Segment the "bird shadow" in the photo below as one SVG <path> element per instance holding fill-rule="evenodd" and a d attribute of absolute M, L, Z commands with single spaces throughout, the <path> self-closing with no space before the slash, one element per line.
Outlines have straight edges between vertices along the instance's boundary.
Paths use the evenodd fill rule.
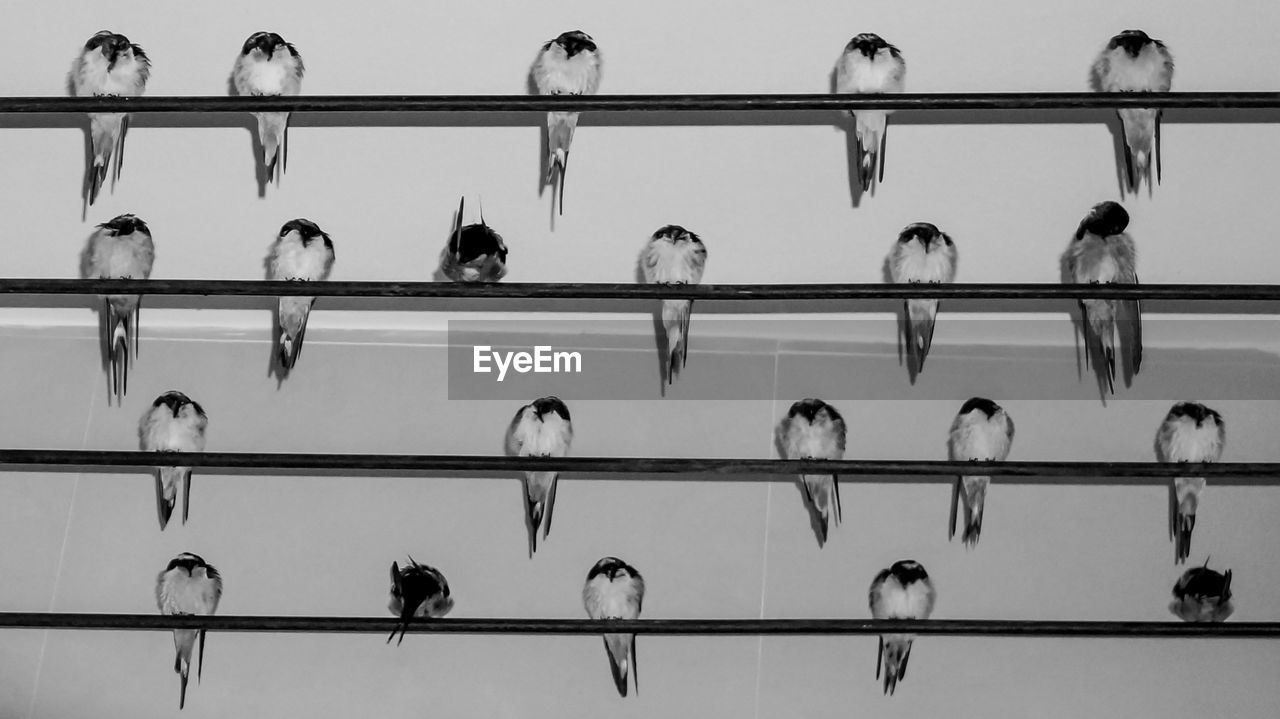
<path fill-rule="evenodd" d="M 808 493 L 800 476 L 796 475 L 767 475 L 770 481 L 789 483 L 798 492 L 801 504 L 805 508 L 811 530 L 820 549 L 824 546 L 821 525 L 821 515 L 809 500 Z M 775 425 L 773 438 L 776 453 L 779 458 L 790 459 L 785 440 L 786 424 L 785 418 Z M 832 501 L 836 501 L 833 496 Z"/>
<path fill-rule="evenodd" d="M 649 313 L 653 329 L 659 370 L 657 377 L 659 382 L 660 396 L 665 397 L 670 378 L 667 374 L 670 370 L 668 340 L 662 320 L 661 301 L 658 301 L 656 308 L 652 308 Z M 634 278 L 637 284 L 647 284 L 643 266 L 643 249 L 636 259 L 634 270 Z M 651 303 L 645 302 L 647 306 L 652 307 Z"/>
<path fill-rule="evenodd" d="M 264 155 L 264 149 L 263 140 L 260 135 L 256 118 L 252 115 L 237 114 L 238 119 L 233 125 L 244 128 L 250 135 L 251 139 L 252 167 L 253 165 L 258 198 L 265 198 L 267 189 L 273 178 L 271 169 L 263 164 L 260 160 Z M 228 95 L 234 97 L 241 95 L 234 82 L 234 69 L 228 76 L 226 82 Z M 286 141 L 279 151 L 286 154 L 288 128 L 286 123 Z M 275 179 L 279 181 L 278 175 Z"/>
<path fill-rule="evenodd" d="M 894 302 L 894 314 L 897 320 L 896 350 L 899 367 L 906 365 L 909 377 L 909 383 L 914 385 L 918 374 L 917 368 L 906 353 L 906 349 L 911 341 L 910 332 L 910 320 L 905 301 Z M 882 279 L 885 283 L 893 283 L 892 270 L 892 256 L 887 254 L 883 261 L 881 269 Z"/>
<path fill-rule="evenodd" d="M 841 131 L 845 134 L 847 174 L 851 206 L 855 208 L 860 206 L 865 194 L 860 177 L 856 123 L 852 113 L 841 112 L 836 114 L 832 122 L 836 131 Z M 834 66 L 829 73 L 829 91 L 834 94 L 838 92 L 837 85 L 837 71 Z"/>

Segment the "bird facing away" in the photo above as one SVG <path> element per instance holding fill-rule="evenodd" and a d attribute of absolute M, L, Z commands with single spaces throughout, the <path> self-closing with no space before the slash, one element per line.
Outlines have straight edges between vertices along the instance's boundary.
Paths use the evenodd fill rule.
<path fill-rule="evenodd" d="M 268 261 L 269 275 L 271 280 L 304 281 L 322 281 L 328 279 L 336 257 L 331 237 L 310 220 L 299 218 L 290 221 L 283 225 L 270 251 Z M 277 320 L 279 339 L 277 354 L 279 365 L 286 373 L 293 368 L 300 355 L 310 312 L 316 300 L 315 296 L 286 296 L 279 298 Z"/>
<path fill-rule="evenodd" d="M 974 396 L 963 405 L 951 425 L 948 442 L 949 460 L 954 461 L 1004 461 L 1008 457 L 1015 432 L 1014 422 L 1002 407 L 989 399 Z M 953 492 L 949 530 L 949 539 L 954 537 L 958 512 L 958 501 L 963 499 L 965 520 L 962 541 L 968 549 L 977 545 L 981 531 L 985 500 L 990 481 L 990 476 L 959 476 Z"/>
<path fill-rule="evenodd" d="M 72 87 L 75 96 L 113 96 L 134 97 L 142 95 L 150 75 L 151 62 L 141 47 L 130 42 L 126 36 L 105 30 L 97 33 L 87 41 L 75 63 L 72 73 Z M 119 178 L 123 160 L 124 142 L 128 121 L 128 113 L 89 113 L 90 124 L 91 158 L 86 174 L 85 196 L 90 206 L 95 202 L 114 160 L 113 185 Z"/>
<path fill-rule="evenodd" d="M 1094 63 L 1093 72 L 1097 87 L 1101 92 L 1170 92 L 1174 66 L 1173 58 L 1163 42 L 1152 38 L 1140 30 L 1126 30 L 1111 38 Z M 1117 110 L 1123 127 L 1127 185 L 1130 192 L 1136 193 L 1143 178 L 1151 191 L 1151 155 L 1155 156 L 1156 180 L 1158 185 L 1161 176 L 1160 125 L 1161 110 L 1149 108 L 1127 108 Z"/>
<path fill-rule="evenodd" d="M 936 599 L 936 593 L 928 574 L 920 564 L 912 560 L 901 560 L 877 574 L 869 589 L 869 603 L 873 618 L 887 620 L 892 619 L 926 620 L 931 615 Z M 905 679 L 908 662 L 915 634 L 892 634 L 880 636 L 876 677 L 880 680 L 882 668 L 884 673 L 884 692 L 890 696 L 894 693 L 898 682 Z"/>
<path fill-rule="evenodd" d="M 175 557 L 159 575 L 156 588 L 157 603 L 163 615 L 213 615 L 216 611 L 223 589 L 222 578 L 215 568 L 198 555 L 184 552 Z M 197 637 L 200 643 L 197 668 L 197 679 L 201 679 L 206 630 L 174 629 L 174 640 L 176 652 L 174 671 L 180 675 L 180 710 L 184 707 L 193 650 Z"/>
<path fill-rule="evenodd" d="M 891 280 L 895 283 L 953 283 L 956 275 L 957 252 L 952 239 L 930 222 L 917 222 L 903 229 L 890 253 L 888 264 Z M 905 303 L 905 340 L 909 371 L 912 381 L 922 370 L 931 346 L 939 303 L 937 299 L 908 299 Z"/>
<path fill-rule="evenodd" d="M 88 279 L 149 279 L 154 261 L 154 246 L 151 233 L 146 223 L 132 214 L 124 214 L 98 226 L 89 239 L 84 274 Z M 107 358 L 111 390 L 118 404 L 127 392 L 127 382 L 131 359 L 138 356 L 138 324 L 140 317 L 141 295 L 105 295 L 103 299 L 102 321 L 101 326 L 103 350 Z"/>
<path fill-rule="evenodd" d="M 651 237 L 641 255 L 641 268 L 646 282 L 653 284 L 699 284 L 704 273 L 707 257 L 707 250 L 700 237 L 678 225 L 667 225 L 657 230 Z M 666 340 L 666 381 L 669 386 L 687 363 L 689 328 L 693 300 L 677 300 L 662 301 L 662 318 Z"/>
<path fill-rule="evenodd" d="M 583 590 L 583 603 L 589 617 L 594 620 L 607 620 L 614 619 L 631 620 L 638 619 L 641 612 L 645 588 L 644 579 L 634 567 L 615 557 L 605 557 L 598 561 L 589 572 Z M 604 635 L 604 643 L 609 660 L 611 673 L 617 690 L 622 697 L 626 697 L 628 692 L 628 676 L 632 677 L 638 692 L 638 674 L 634 634 L 620 634 L 613 633 Z"/>
<path fill-rule="evenodd" d="M 1202 567 L 1193 567 L 1185 571 L 1173 588 L 1172 593 L 1174 599 L 1169 608 L 1172 613 L 1187 622 L 1223 622 L 1234 612 L 1231 589 L 1232 572 L 1229 568 L 1223 574 L 1208 568 L 1208 558 L 1205 563 Z"/>
<path fill-rule="evenodd" d="M 443 574 L 433 567 L 418 563 L 409 557 L 409 563 L 402 568 L 394 560 L 391 566 L 390 611 L 400 618 L 399 626 L 388 636 L 387 643 L 395 636 L 398 628 L 400 638 L 397 644 L 403 641 L 404 634 L 413 618 L 440 618 L 448 614 L 454 606 L 448 583 Z"/>
<path fill-rule="evenodd" d="M 525 457 L 563 457 L 568 453 L 573 437 L 573 428 L 568 408 L 557 396 L 540 398 L 518 410 L 509 426 L 506 439 L 506 448 L 509 455 Z M 555 500 L 558 472 L 525 472 L 524 493 L 530 557 L 536 552 L 538 530 L 542 530 L 544 540 L 549 535 Z"/>
<path fill-rule="evenodd" d="M 873 33 L 864 33 L 851 38 L 836 65 L 836 92 L 850 94 L 902 93 L 905 86 L 906 64 L 900 50 Z M 857 145 L 856 167 L 862 190 L 866 192 L 883 180 L 888 119 L 892 110 L 860 110 L 850 113 L 854 119 Z"/>
<path fill-rule="evenodd" d="M 1226 434 L 1225 423 L 1220 413 L 1196 402 L 1177 402 L 1170 410 L 1157 431 L 1156 444 L 1157 459 L 1164 463 L 1206 463 L 1219 461 L 1225 448 Z M 1175 563 L 1184 563 L 1189 556 L 1192 533 L 1195 526 L 1199 499 L 1206 483 L 1205 477 L 1176 477 L 1173 481 L 1170 535 L 1175 544 Z"/>
<path fill-rule="evenodd" d="M 305 68 L 304 63 L 296 48 L 274 32 L 259 31 L 252 34 L 244 43 L 233 68 L 232 81 L 237 94 L 243 96 L 266 96 L 299 95 Z M 281 176 L 287 168 L 287 133 L 290 112 L 255 112 L 262 149 L 262 164 L 267 176 L 278 184 Z"/>
<path fill-rule="evenodd" d="M 481 207 L 479 222 L 463 226 L 465 197 L 460 202 L 454 229 L 450 241 L 441 255 L 440 272 L 454 282 L 497 282 L 507 274 L 506 260 L 509 253 L 502 237 L 485 223 Z"/>
<path fill-rule="evenodd" d="M 159 396 L 142 416 L 139 425 L 140 446 L 143 451 L 166 452 L 203 452 L 205 448 L 205 434 L 208 422 L 206 413 L 200 405 L 179 391 L 169 391 Z M 165 529 L 175 505 L 178 482 L 180 478 L 183 485 L 183 524 L 187 521 L 189 513 L 192 467 L 163 466 L 155 468 L 155 489 L 160 528 Z"/>
<path fill-rule="evenodd" d="M 601 79 L 602 59 L 595 41 L 583 31 L 577 30 L 563 33 L 543 45 L 531 69 L 531 76 L 540 95 L 592 95 L 597 92 Z M 563 215 L 564 187 L 568 155 L 578 119 L 577 112 L 549 112 L 547 118 L 547 174 L 543 184 L 551 184 L 558 176 L 558 190 L 559 214 Z"/>
<path fill-rule="evenodd" d="M 844 455 L 846 444 L 846 425 L 842 416 L 834 407 L 819 399 L 807 398 L 794 402 L 782 424 L 782 437 L 787 460 L 805 459 L 840 460 Z M 804 490 L 807 507 L 816 520 L 820 548 L 827 542 L 830 524 L 840 525 L 841 507 L 837 475 L 805 474 L 801 476 L 801 485 Z"/>

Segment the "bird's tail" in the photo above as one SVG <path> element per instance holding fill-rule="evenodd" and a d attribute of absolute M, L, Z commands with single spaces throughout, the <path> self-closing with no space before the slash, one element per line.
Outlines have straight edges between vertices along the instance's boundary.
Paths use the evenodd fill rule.
<path fill-rule="evenodd" d="M 88 197 L 90 205 L 94 204 L 111 167 L 112 158 L 116 159 L 116 176 L 118 176 L 123 150 L 123 135 L 125 122 L 127 115 L 123 113 L 90 113 L 90 124 L 91 145 L 93 157 L 88 179 Z"/>
<path fill-rule="evenodd" d="M 1094 370 L 1101 381 L 1105 381 L 1108 393 L 1113 394 L 1116 375 L 1115 326 L 1116 306 L 1112 300 L 1083 300 L 1081 304 L 1085 315 L 1086 333 L 1086 348 L 1094 365 Z"/>
<path fill-rule="evenodd" d="M 883 111 L 858 111 L 854 115 L 858 157 L 858 175 L 864 192 L 870 190 L 873 184 L 883 179 L 883 152 L 887 135 L 888 113 Z"/>
<path fill-rule="evenodd" d="M 176 504 L 178 483 L 180 479 L 188 487 L 191 468 L 167 466 L 157 468 L 155 475 L 155 485 L 158 515 L 161 529 L 165 529 Z M 186 507 L 184 503 L 184 524 L 185 520 Z"/>
<path fill-rule="evenodd" d="M 278 184 L 281 176 L 287 167 L 287 132 L 289 117 L 289 113 L 275 112 L 271 113 L 253 113 L 258 121 L 259 135 L 263 150 L 263 165 L 266 169 L 269 177 Z"/>
<path fill-rule="evenodd" d="M 557 180 L 557 190 L 559 209 L 559 214 L 563 215 L 564 188 L 568 154 L 578 119 L 578 113 L 564 112 L 552 112 L 547 115 L 548 141 L 547 184 Z"/>
<path fill-rule="evenodd" d="M 526 472 L 525 491 L 526 510 L 529 535 L 529 548 L 530 558 L 536 552 L 538 530 L 542 529 L 544 540 L 548 536 L 553 513 L 555 490 L 558 472 Z"/>
<path fill-rule="evenodd" d="M 884 693 L 891 696 L 895 692 L 897 683 L 905 678 L 907 666 L 914 635 L 898 634 L 880 636 L 879 659 L 877 669 L 877 679 L 881 678 L 881 673 L 883 669 L 883 681 Z"/>
<path fill-rule="evenodd" d="M 622 697 L 626 697 L 628 693 L 628 679 L 631 659 L 634 655 L 634 634 L 606 634 L 603 639 L 609 659 L 611 672 L 617 690 Z"/>
<path fill-rule="evenodd" d="M 1205 479 L 1178 477 L 1175 481 L 1175 491 L 1176 503 L 1173 529 L 1173 537 L 1175 544 L 1175 563 L 1185 563 L 1190 553 L 1192 533 L 1196 522 L 1196 514 L 1199 496 L 1205 485 Z"/>
<path fill-rule="evenodd" d="M 174 637 L 176 652 L 174 671 L 180 675 L 180 710 L 185 706 L 185 695 L 188 682 L 193 650 L 199 630 L 174 630 Z"/>
<path fill-rule="evenodd" d="M 688 335 L 693 300 L 663 300 L 662 315 L 667 338 L 668 363 L 667 372 L 667 381 L 669 385 L 687 363 Z"/>
<path fill-rule="evenodd" d="M 1130 192 L 1136 192 L 1144 178 L 1150 188 L 1151 183 L 1151 157 L 1156 144 L 1156 134 L 1159 110 L 1139 108 L 1117 110 L 1123 125 L 1125 140 L 1125 149 L 1129 186 Z"/>
<path fill-rule="evenodd" d="M 908 321 L 907 353 L 913 364 L 912 372 L 918 375 L 921 371 L 931 347 L 939 301 L 927 299 L 914 299 L 905 301 Z"/>
<path fill-rule="evenodd" d="M 834 475 L 801 475 L 802 482 L 808 503 L 816 516 L 819 530 L 820 546 L 824 546 L 828 539 L 830 524 L 838 526 L 840 522 L 840 508 L 837 484 L 838 478 Z"/>
<path fill-rule="evenodd" d="M 107 346 L 108 365 L 111 375 L 112 392 L 119 402 L 127 392 L 127 384 L 128 372 L 132 356 L 136 356 L 136 320 L 140 313 L 140 296 L 113 295 L 106 298 L 106 311 L 107 317 L 104 340 Z"/>
<path fill-rule="evenodd" d="M 278 320 L 280 329 L 278 353 L 280 365 L 286 370 L 292 369 L 300 356 L 310 310 L 315 302 L 315 297 L 298 297 L 281 297 L 279 301 Z"/>
<path fill-rule="evenodd" d="M 961 540 L 967 548 L 973 548 L 978 543 L 982 526 L 985 497 L 991 478 L 987 476 L 966 476 L 961 479 L 965 513 L 965 525 Z"/>

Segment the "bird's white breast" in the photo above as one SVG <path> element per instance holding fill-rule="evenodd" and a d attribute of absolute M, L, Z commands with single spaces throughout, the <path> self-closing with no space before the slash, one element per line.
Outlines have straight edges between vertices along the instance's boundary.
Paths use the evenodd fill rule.
<path fill-rule="evenodd" d="M 173 417 L 167 406 L 163 404 L 150 410 L 145 427 L 144 438 L 146 451 L 174 451 L 197 452 L 203 451 L 205 445 L 204 428 L 205 423 L 190 406 L 183 407 L 178 418 Z"/>
<path fill-rule="evenodd" d="M 953 246 L 943 244 L 930 251 L 926 251 L 925 247 L 918 241 L 897 244 L 891 266 L 894 281 L 900 283 L 916 282 L 935 283 L 951 283 L 955 276 L 955 251 Z"/>
<path fill-rule="evenodd" d="M 140 279 L 148 279 L 151 272 L 154 258 L 153 244 L 149 236 L 141 232 L 137 232 L 121 236 L 100 230 L 93 238 L 89 271 L 90 276 L 111 279 L 127 278 Z"/>
<path fill-rule="evenodd" d="M 268 60 L 262 58 L 260 51 L 254 50 L 238 60 L 235 76 L 235 82 L 238 93 L 252 95 L 297 95 L 300 91 L 297 60 L 282 46 L 275 53 L 272 59 Z"/>
<path fill-rule="evenodd" d="M 321 238 L 316 238 L 308 246 L 303 243 L 297 230 L 292 230 L 277 241 L 272 258 L 272 279 L 284 280 L 293 279 L 312 281 L 325 280 L 328 276 L 332 265 L 330 252 Z"/>
<path fill-rule="evenodd" d="M 844 54 L 837 68 L 837 91 L 843 93 L 867 93 L 902 92 L 904 88 L 905 64 L 900 57 L 895 59 L 887 49 L 881 49 L 876 53 L 874 61 L 855 50 Z"/>
<path fill-rule="evenodd" d="M 540 57 L 534 73 L 534 79 L 540 94 L 596 94 L 600 80 L 600 63 L 598 53 L 587 51 L 580 52 L 570 59 L 561 47 L 553 43 Z"/>
<path fill-rule="evenodd" d="M 520 444 L 520 455 L 525 456 L 563 456 L 567 453 L 572 435 L 571 423 L 565 421 L 557 414 L 553 412 L 544 415 L 540 422 L 532 408 L 527 408 L 515 430 L 515 438 Z"/>
<path fill-rule="evenodd" d="M 606 574 L 599 574 L 590 581 L 584 594 L 584 603 L 591 619 L 636 619 L 639 615 L 640 605 L 631 578 L 621 578 L 611 582 Z"/>
<path fill-rule="evenodd" d="M 82 55 L 74 83 L 77 95 L 103 95 L 136 96 L 141 94 L 145 86 L 146 79 L 144 69 L 131 53 L 119 55 L 113 68 L 108 69 L 109 64 L 106 58 L 99 50 L 95 49 Z"/>
<path fill-rule="evenodd" d="M 184 569 L 175 568 L 166 572 L 161 584 L 160 595 L 160 606 L 163 614 L 212 614 L 216 609 L 218 598 L 214 581 L 205 576 L 190 576 Z"/>
<path fill-rule="evenodd" d="M 844 451 L 839 445 L 836 433 L 831 423 L 814 424 L 798 416 L 789 421 L 787 433 L 788 457 L 792 459 L 808 458 L 825 459 L 841 459 Z"/>
<path fill-rule="evenodd" d="M 690 242 L 682 242 L 677 244 L 666 238 L 660 238 L 650 242 L 647 248 L 643 269 L 647 281 L 651 283 L 682 283 L 695 284 L 700 282 L 704 268 L 704 255 L 700 255 L 697 251 L 698 246 Z"/>
<path fill-rule="evenodd" d="M 1199 428 L 1192 418 L 1182 416 L 1164 423 L 1161 433 L 1166 462 L 1217 462 L 1223 453 L 1223 442 L 1217 423 L 1211 418 L 1207 418 Z"/>
<path fill-rule="evenodd" d="M 1137 91 L 1166 92 L 1170 90 L 1172 73 L 1169 69 L 1166 52 L 1149 43 L 1136 58 L 1131 58 L 1123 49 L 1118 47 L 1107 52 L 1108 72 L 1100 78 L 1103 90 L 1108 92 Z"/>
<path fill-rule="evenodd" d="M 932 588 L 923 582 L 914 582 L 906 589 L 891 575 L 883 584 L 878 595 L 878 601 L 873 603 L 873 617 L 877 619 L 927 619 L 931 613 L 934 599 Z"/>
<path fill-rule="evenodd" d="M 959 419 L 951 433 L 950 447 L 953 461 L 983 460 L 1003 461 L 1009 454 L 1011 441 L 1004 421 L 1005 415 L 1001 412 L 990 418 L 981 410 L 975 409 Z"/>
<path fill-rule="evenodd" d="M 1087 232 L 1082 239 L 1074 243 L 1072 250 L 1074 261 L 1073 275 L 1076 283 L 1092 283 L 1129 282 L 1126 257 L 1132 257 L 1132 242 L 1122 235 L 1117 235 L 1105 239 Z"/>

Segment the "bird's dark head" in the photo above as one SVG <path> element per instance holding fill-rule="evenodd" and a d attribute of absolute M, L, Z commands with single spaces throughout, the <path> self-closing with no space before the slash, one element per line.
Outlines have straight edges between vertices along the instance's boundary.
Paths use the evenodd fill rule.
<path fill-rule="evenodd" d="M 508 251 L 500 234 L 482 222 L 461 227 L 458 231 L 454 240 L 455 255 L 463 262 L 469 261 L 482 255 L 495 256 L 505 263 L 508 255 Z"/>
<path fill-rule="evenodd" d="M 907 244 L 914 240 L 918 241 L 928 251 L 937 247 L 954 245 L 951 238 L 940 230 L 933 224 L 925 222 L 918 222 L 907 226 L 900 234 L 898 240 L 898 244 Z"/>
<path fill-rule="evenodd" d="M 667 225 L 657 230 L 653 236 L 656 239 L 668 239 L 674 244 L 679 244 L 683 242 L 701 242 L 700 238 L 695 234 L 678 225 Z"/>
<path fill-rule="evenodd" d="M 140 231 L 149 235 L 149 229 L 145 222 L 132 214 L 122 214 L 105 223 L 98 225 L 99 228 L 107 229 L 116 235 L 126 235 L 135 233 Z"/>
<path fill-rule="evenodd" d="M 975 410 L 980 410 L 989 418 L 994 416 L 1002 409 L 999 405 L 989 399 L 978 397 L 974 397 L 965 402 L 958 414 L 963 416 Z"/>
<path fill-rule="evenodd" d="M 819 399 L 807 398 L 798 401 L 793 404 L 788 413 L 788 418 L 801 417 L 813 424 L 820 416 L 826 416 L 829 421 L 841 421 L 842 417 L 835 408 Z"/>
<path fill-rule="evenodd" d="M 888 43 L 879 36 L 873 33 L 863 33 L 852 38 L 846 47 L 845 52 L 857 51 L 868 58 L 873 58 L 878 51 L 887 48 L 895 58 L 899 55 L 898 49 Z"/>
<path fill-rule="evenodd" d="M 1173 418 L 1186 417 L 1196 422 L 1197 427 L 1202 426 L 1206 419 L 1212 418 L 1217 424 L 1222 424 L 1222 418 L 1220 414 L 1204 405 L 1196 402 L 1179 402 L 1172 407 L 1168 415 Z"/>
<path fill-rule="evenodd" d="M 187 405 L 191 405 L 198 415 L 204 416 L 204 412 L 201 406 L 192 400 L 182 392 L 172 390 L 163 394 L 156 398 L 152 405 L 153 408 L 163 406 L 167 407 L 174 417 L 178 417 L 183 407 Z"/>
<path fill-rule="evenodd" d="M 923 566 L 913 560 L 901 560 L 893 564 L 890 568 L 890 572 L 904 587 L 912 583 L 928 579 L 928 575 Z"/>
<path fill-rule="evenodd" d="M 332 248 L 332 243 L 328 235 L 324 232 L 313 222 L 304 218 L 298 218 L 285 223 L 280 230 L 279 236 L 283 237 L 292 232 L 297 232 L 304 246 L 309 246 L 315 239 L 322 239 L 327 246 Z"/>
<path fill-rule="evenodd" d="M 575 30 L 563 33 L 556 38 L 553 42 L 563 48 L 567 56 L 571 58 L 582 52 L 597 52 L 597 47 L 593 39 L 587 34 L 579 30 Z"/>
<path fill-rule="evenodd" d="M 97 33 L 86 42 L 85 51 L 98 50 L 108 62 L 110 70 L 125 52 L 131 50 L 145 58 L 140 48 L 132 45 L 126 36 L 105 30 Z"/>
<path fill-rule="evenodd" d="M 1181 600 L 1189 597 L 1196 599 L 1214 599 L 1221 603 L 1228 601 L 1231 597 L 1230 585 L 1231 581 L 1231 569 L 1222 574 L 1207 567 L 1208 560 L 1202 567 L 1194 567 L 1184 572 L 1175 585 L 1172 594 L 1176 599 Z"/>
<path fill-rule="evenodd" d="M 1136 58 L 1147 45 L 1157 41 L 1153 40 L 1143 30 L 1125 30 L 1112 38 L 1107 49 L 1122 48 L 1131 58 Z"/>
<path fill-rule="evenodd" d="M 261 51 L 266 59 L 270 60 L 278 47 L 287 47 L 292 51 L 292 46 L 279 35 L 273 32 L 260 31 L 253 34 L 247 39 L 242 47 L 242 55 L 248 55 L 255 49 Z"/>
<path fill-rule="evenodd" d="M 194 573 L 197 568 L 204 568 L 212 576 L 216 576 L 216 572 L 201 556 L 185 552 L 180 554 L 169 562 L 165 571 L 167 572 L 177 568 L 185 570 L 189 575 Z"/>
<path fill-rule="evenodd" d="M 588 576 L 588 581 L 603 574 L 611 581 L 615 581 L 618 577 L 629 578 L 640 578 L 638 571 L 627 563 L 615 557 L 605 557 L 598 561 L 593 567 Z"/>
<path fill-rule="evenodd" d="M 1113 201 L 1105 201 L 1095 205 L 1081 223 L 1076 236 L 1077 240 L 1081 239 L 1086 232 L 1102 237 L 1112 236 L 1124 232 L 1130 221 L 1129 213 L 1118 203 Z"/>
<path fill-rule="evenodd" d="M 568 409 L 564 402 L 555 396 L 547 396 L 534 401 L 532 405 L 539 420 L 541 420 L 546 414 L 554 413 L 558 415 L 565 421 L 570 421 L 570 414 Z"/>

